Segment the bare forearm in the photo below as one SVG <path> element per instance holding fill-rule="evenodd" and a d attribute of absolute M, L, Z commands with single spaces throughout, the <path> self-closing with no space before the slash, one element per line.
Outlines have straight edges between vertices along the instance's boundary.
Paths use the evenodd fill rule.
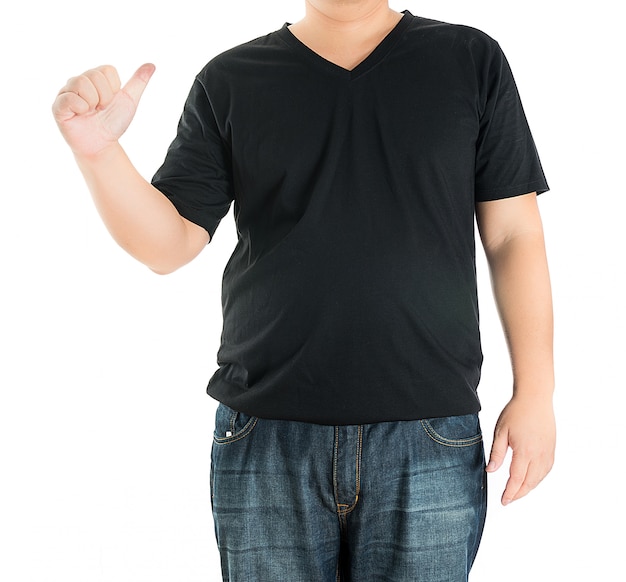
<path fill-rule="evenodd" d="M 552 400 L 554 385 L 553 356 L 553 323 L 551 289 L 542 226 L 535 192 L 514 197 L 477 204 L 477 220 L 490 269 L 494 294 L 510 351 L 514 378 L 513 397 L 504 408 L 496 424 L 487 471 L 493 472 L 502 467 L 508 448 L 513 450 L 508 480 L 501 501 L 505 505 L 526 495 L 548 474 L 553 464 L 556 439 L 556 428 Z"/>
<path fill-rule="evenodd" d="M 551 289 L 543 236 L 541 231 L 532 230 L 526 233 L 521 233 L 502 243 L 495 249 L 487 252 L 495 298 L 510 351 L 514 377 L 514 396 L 527 396 L 544 399 L 551 398 L 554 386 L 553 351 L 553 319 Z"/>
<path fill-rule="evenodd" d="M 115 144 L 93 156 L 75 156 L 86 181 L 100 215 L 112 236 L 120 246 L 139 261 L 158 273 L 169 273 L 192 259 L 198 252 L 198 245 L 189 231 L 189 226 L 169 200 L 138 173 L 119 144 Z"/>

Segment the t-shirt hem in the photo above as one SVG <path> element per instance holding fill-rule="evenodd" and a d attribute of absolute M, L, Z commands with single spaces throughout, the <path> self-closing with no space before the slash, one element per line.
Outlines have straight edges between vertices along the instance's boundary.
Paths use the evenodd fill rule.
<path fill-rule="evenodd" d="M 476 192 L 475 196 L 476 202 L 481 202 L 509 198 L 535 192 L 539 195 L 550 190 L 546 181 L 542 179 L 533 181 L 515 185 L 508 187 Z"/>
<path fill-rule="evenodd" d="M 206 210 L 202 211 L 184 205 L 171 197 L 165 192 L 161 190 L 162 194 L 166 196 L 174 206 L 180 215 L 184 218 L 205 229 L 208 233 L 210 238 L 209 243 L 213 238 L 214 234 L 222 218 L 216 220 L 207 215 Z"/>
<path fill-rule="evenodd" d="M 390 411 L 382 414 L 376 406 L 366 412 L 354 412 L 349 416 L 340 413 L 334 414 L 330 411 L 330 407 L 323 407 L 314 412 L 309 411 L 295 414 L 277 406 L 258 406 L 242 405 L 239 398 L 228 398 L 221 394 L 217 395 L 209 386 L 206 392 L 213 399 L 241 413 L 261 419 L 270 420 L 281 420 L 291 422 L 301 422 L 326 426 L 349 426 L 369 424 L 378 424 L 386 422 L 396 422 L 413 421 L 473 414 L 478 414 L 481 410 L 480 400 L 476 397 L 472 402 L 451 404 L 437 407 L 430 407 L 426 405 L 420 409 L 404 407 L 402 411 Z"/>

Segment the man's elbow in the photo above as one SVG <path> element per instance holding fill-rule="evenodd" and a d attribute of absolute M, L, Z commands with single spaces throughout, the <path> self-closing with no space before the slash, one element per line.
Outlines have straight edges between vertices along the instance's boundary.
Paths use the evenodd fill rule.
<path fill-rule="evenodd" d="M 159 268 L 149 267 L 150 270 L 154 273 L 158 275 L 166 275 L 170 274 L 174 272 L 179 268 L 177 267 L 165 269 L 166 268 Z"/>
<path fill-rule="evenodd" d="M 161 275 L 171 274 L 193 260 L 206 246 L 210 240 L 210 236 L 206 230 L 182 218 L 183 229 L 164 239 L 156 241 L 149 245 L 144 245 L 134 253 L 127 249 L 136 258 L 156 274 Z"/>
<path fill-rule="evenodd" d="M 159 262 L 159 264 L 146 264 L 147 267 L 154 273 L 158 275 L 168 275 L 173 273 L 189 262 L 190 261 L 185 261 L 177 262 L 171 261 L 173 262 Z"/>

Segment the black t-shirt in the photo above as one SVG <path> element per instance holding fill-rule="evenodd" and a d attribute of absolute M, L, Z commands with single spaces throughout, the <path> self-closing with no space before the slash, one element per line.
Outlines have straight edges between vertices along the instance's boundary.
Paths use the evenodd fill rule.
<path fill-rule="evenodd" d="M 216 371 L 209 382 L 208 394 L 235 409 L 254 416 L 329 424 L 352 424 L 465 414 L 480 410 L 476 391 L 482 362 L 475 270 L 474 203 L 548 189 L 509 66 L 497 42 L 476 29 L 415 17 L 407 11 L 394 29 L 364 61 L 350 72 L 324 59 L 300 42 L 285 25 L 279 30 L 218 55 L 197 76 L 184 109 L 176 137 L 153 181 L 186 218 L 204 227 L 211 236 L 233 200 L 238 240 L 223 277 L 223 330 Z"/>

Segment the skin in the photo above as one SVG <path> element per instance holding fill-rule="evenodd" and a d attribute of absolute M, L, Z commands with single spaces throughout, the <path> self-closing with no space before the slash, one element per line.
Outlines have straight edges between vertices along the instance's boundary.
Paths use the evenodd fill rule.
<path fill-rule="evenodd" d="M 476 217 L 490 270 L 494 295 L 509 348 L 513 372 L 513 396 L 497 420 L 487 472 L 494 472 L 502 466 L 509 446 L 513 450 L 509 478 L 501 502 L 506 505 L 522 497 L 537 486 L 553 467 L 556 438 L 556 428 L 553 408 L 554 372 L 552 343 L 553 323 L 551 291 L 542 226 L 535 193 L 521 196 L 476 204 Z"/>
<path fill-rule="evenodd" d="M 390 9 L 386 2 L 378 0 L 329 1 L 319 0 L 307 0 L 305 18 L 289 27 L 290 31 L 307 46 L 326 59 L 346 69 L 351 70 L 364 60 L 402 18 L 402 14 Z"/>
<path fill-rule="evenodd" d="M 171 202 L 137 172 L 118 141 L 131 122 L 142 94 L 155 69 L 154 65 L 146 64 L 139 68 L 125 86 L 121 86 L 117 70 L 108 65 L 95 68 L 69 80 L 59 93 L 53 105 L 53 114 L 61 132 L 72 150 L 85 179 L 101 217 L 116 242 L 130 254 L 155 272 L 161 274 L 170 273 L 193 259 L 209 241 L 209 235 L 204 229 L 180 216 Z"/>
<path fill-rule="evenodd" d="M 542 224 L 534 192 L 525 195 L 476 204 L 476 218 L 490 270 L 494 294 L 509 349 L 513 372 L 513 395 L 497 421 L 487 471 L 495 472 L 503 465 L 508 449 L 513 449 L 508 478 L 501 502 L 505 505 L 524 496 L 541 482 L 553 466 L 556 435 L 552 398 L 554 387 L 552 346 L 553 326 L 551 293 Z M 69 80 L 53 102 L 53 114 L 61 132 L 73 152 L 100 214 L 111 235 L 125 250 L 156 273 L 170 273 L 193 259 L 208 243 L 209 235 L 203 228 L 181 217 L 169 201 L 137 172 L 118 141 L 131 122 L 143 92 L 155 69 L 154 65 L 144 64 L 123 87 L 113 66 L 97 67 Z M 306 13 L 304 19 L 290 26 L 291 32 L 310 48 L 328 60 L 347 69 L 353 69 L 368 55 L 400 20 L 402 15 L 390 9 L 387 0 L 306 0 Z"/>

